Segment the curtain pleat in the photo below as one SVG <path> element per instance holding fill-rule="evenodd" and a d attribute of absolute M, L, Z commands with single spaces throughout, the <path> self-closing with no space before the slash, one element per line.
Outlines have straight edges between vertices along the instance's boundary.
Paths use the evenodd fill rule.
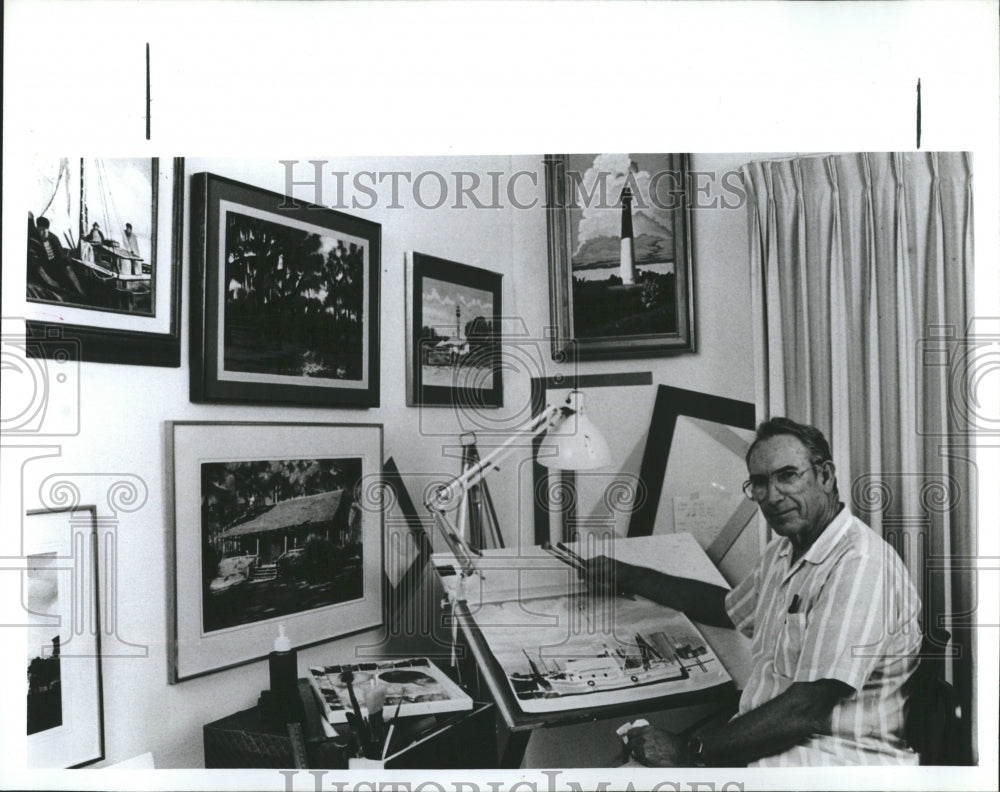
<path fill-rule="evenodd" d="M 971 711 L 973 636 L 958 616 L 973 609 L 971 576 L 950 570 L 950 559 L 975 555 L 973 465 L 960 398 L 966 383 L 954 381 L 954 361 L 933 351 L 944 345 L 958 355 L 971 310 L 973 254 L 971 157 L 964 153 L 865 153 L 751 162 L 744 169 L 749 211 L 758 416 L 783 415 L 821 427 L 832 444 L 841 497 L 900 553 L 921 593 L 925 631 L 950 630 L 962 653 L 951 669 L 956 686 Z"/>

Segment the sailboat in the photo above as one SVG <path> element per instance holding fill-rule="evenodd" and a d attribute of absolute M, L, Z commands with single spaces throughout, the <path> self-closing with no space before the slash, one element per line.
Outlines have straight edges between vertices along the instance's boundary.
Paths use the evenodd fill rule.
<path fill-rule="evenodd" d="M 645 637 L 638 633 L 634 635 L 635 649 L 630 650 L 604 645 L 603 649 L 590 656 L 579 655 L 546 661 L 539 650 L 537 662 L 522 648 L 531 673 L 509 672 L 508 678 L 518 698 L 546 698 L 577 695 L 649 685 L 689 678 L 692 669 L 696 664 L 703 672 L 706 666 L 699 660 L 687 665 L 682 662 L 682 656 L 669 635 L 661 631 Z"/>
<path fill-rule="evenodd" d="M 54 200 L 62 187 L 66 194 L 66 216 L 63 224 L 52 218 L 62 229 L 65 242 L 65 259 L 70 271 L 61 280 L 64 289 L 38 297 L 43 301 L 55 301 L 81 304 L 90 307 L 148 314 L 152 308 L 152 266 L 141 255 L 134 235 L 129 239 L 116 203 L 116 185 L 128 191 L 109 169 L 105 160 L 81 160 L 79 166 L 79 188 L 78 203 L 71 200 L 71 177 L 68 160 L 61 161 L 59 170 L 41 216 L 46 216 L 47 209 L 62 202 Z M 71 230 L 76 224 L 79 236 L 75 239 Z M 29 220 L 29 235 L 32 229 Z"/>
<path fill-rule="evenodd" d="M 84 235 L 91 217 L 100 212 L 106 229 L 119 228 L 125 230 L 115 205 L 113 193 L 101 160 L 96 160 L 91 169 L 87 169 L 85 161 L 81 159 L 80 198 L 80 241 L 75 255 L 70 255 L 70 261 L 77 265 L 79 275 L 107 289 L 108 295 L 116 305 L 108 307 L 137 308 L 141 302 L 149 306 L 151 291 L 151 267 L 139 254 L 102 233 Z M 96 195 L 101 205 L 93 207 L 88 199 Z M 96 184 L 97 188 L 88 190 L 88 179 Z"/>

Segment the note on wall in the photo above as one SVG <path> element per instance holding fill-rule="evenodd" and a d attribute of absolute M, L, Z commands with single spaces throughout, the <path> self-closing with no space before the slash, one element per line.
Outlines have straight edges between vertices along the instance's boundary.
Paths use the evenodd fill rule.
<path fill-rule="evenodd" d="M 727 520 L 728 514 L 724 514 L 725 508 L 724 499 L 714 496 L 702 497 L 698 491 L 689 495 L 673 497 L 674 532 L 691 533 L 702 547 L 707 549 Z"/>

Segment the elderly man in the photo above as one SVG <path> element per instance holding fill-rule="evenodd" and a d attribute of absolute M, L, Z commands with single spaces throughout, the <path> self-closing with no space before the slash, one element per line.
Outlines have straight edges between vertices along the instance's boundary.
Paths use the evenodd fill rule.
<path fill-rule="evenodd" d="M 922 635 L 918 626 L 919 598 L 897 553 L 840 502 L 829 445 L 820 430 L 781 417 L 762 423 L 746 457 L 749 475 L 743 489 L 757 503 L 774 535 L 752 573 L 732 590 L 600 558 L 590 561 L 589 578 L 607 581 L 612 574 L 619 587 L 685 612 L 691 619 L 712 625 L 733 626 L 752 639 L 752 673 L 742 693 L 738 715 L 725 724 L 686 741 L 660 728 L 643 727 L 629 732 L 628 750 L 642 763 L 660 766 L 751 764 L 760 767 L 863 764 L 917 764 L 918 758 L 903 740 L 903 686 L 915 668 Z"/>

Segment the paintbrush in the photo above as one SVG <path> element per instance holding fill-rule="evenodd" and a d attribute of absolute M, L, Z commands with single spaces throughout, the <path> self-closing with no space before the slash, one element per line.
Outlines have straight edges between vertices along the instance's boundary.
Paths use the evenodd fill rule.
<path fill-rule="evenodd" d="M 585 559 L 561 542 L 558 542 L 554 548 L 549 542 L 544 542 L 541 546 L 557 558 L 567 564 L 575 568 L 582 573 L 586 577 L 588 573 L 588 567 Z M 620 586 L 615 593 L 618 596 L 631 600 L 635 600 L 635 596 Z"/>
<path fill-rule="evenodd" d="M 568 555 L 582 564 L 586 563 L 585 559 L 562 542 L 557 542 L 556 547 Z"/>
<path fill-rule="evenodd" d="M 357 697 L 353 688 L 354 674 L 353 669 L 347 668 L 342 671 L 340 675 L 341 680 L 346 686 L 356 722 L 356 728 L 362 747 L 366 744 L 368 739 L 365 727 L 365 723 Z M 351 720 L 349 716 L 348 720 L 349 724 Z"/>
<path fill-rule="evenodd" d="M 391 721 L 389 721 L 387 732 L 381 748 L 381 757 L 383 761 L 388 754 L 390 743 L 394 733 L 399 716 L 400 709 L 405 697 L 405 688 L 400 691 L 398 700 Z"/>
<path fill-rule="evenodd" d="M 400 691 L 399 698 L 392 718 L 391 725 L 395 725 L 398 718 L 401 706 L 405 697 L 405 688 Z"/>
<path fill-rule="evenodd" d="M 576 560 L 571 556 L 559 551 L 548 542 L 543 542 L 541 546 L 543 550 L 548 552 L 562 562 L 582 572 L 586 571 L 585 565 Z"/>
<path fill-rule="evenodd" d="M 386 687 L 382 685 L 374 685 L 365 692 L 366 707 L 368 711 L 369 723 L 373 753 L 376 754 L 371 758 L 376 758 L 380 755 L 384 737 L 384 724 L 383 709 L 387 691 Z"/>

